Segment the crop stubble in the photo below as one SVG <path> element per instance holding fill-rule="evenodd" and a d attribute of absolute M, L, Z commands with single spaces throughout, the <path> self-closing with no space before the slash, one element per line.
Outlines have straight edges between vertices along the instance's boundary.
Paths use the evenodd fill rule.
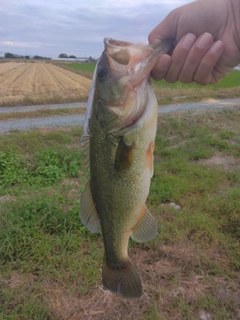
<path fill-rule="evenodd" d="M 88 93 L 90 88 L 91 82 L 90 80 L 82 76 L 60 68 L 60 67 L 47 63 L 42 62 L 30 63 L 23 63 L 9 62 L 0 64 L 0 106 L 9 105 L 24 105 L 29 104 L 63 102 L 83 101 L 87 99 Z"/>

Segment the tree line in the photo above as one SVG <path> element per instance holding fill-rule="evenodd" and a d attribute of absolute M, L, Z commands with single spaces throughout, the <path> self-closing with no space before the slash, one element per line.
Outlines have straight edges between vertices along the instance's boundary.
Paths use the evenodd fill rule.
<path fill-rule="evenodd" d="M 15 54 L 8 52 L 4 54 L 4 57 L 7 58 L 17 58 L 30 59 L 30 56 L 28 55 L 24 55 L 26 56 L 22 55 Z M 32 59 L 39 59 L 50 60 L 51 58 L 39 56 L 40 55 L 36 55 L 31 58 Z"/>

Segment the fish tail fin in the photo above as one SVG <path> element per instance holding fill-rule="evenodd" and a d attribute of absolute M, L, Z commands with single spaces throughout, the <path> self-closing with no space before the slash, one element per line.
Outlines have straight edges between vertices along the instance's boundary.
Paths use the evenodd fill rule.
<path fill-rule="evenodd" d="M 112 292 L 116 293 L 125 298 L 139 298 L 142 293 L 142 288 L 141 281 L 135 268 L 132 262 L 128 259 L 121 267 L 115 268 L 110 267 L 107 262 L 105 257 L 103 261 L 102 274 L 102 280 L 104 287 Z"/>

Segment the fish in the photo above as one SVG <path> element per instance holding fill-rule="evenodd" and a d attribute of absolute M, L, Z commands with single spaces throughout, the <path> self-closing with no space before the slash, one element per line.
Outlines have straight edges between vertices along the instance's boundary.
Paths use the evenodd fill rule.
<path fill-rule="evenodd" d="M 139 43 L 135 44 L 110 38 L 104 38 L 104 50 L 96 65 L 91 86 L 84 124 L 84 131 L 81 141 L 81 146 L 85 154 L 90 170 L 90 178 L 81 196 L 80 203 L 80 217 L 83 224 L 91 232 L 96 234 L 101 226 L 104 246 L 104 254 L 102 268 L 102 281 L 104 288 L 125 298 L 140 298 L 142 294 L 142 284 L 135 266 L 129 258 L 128 253 L 128 245 L 130 237 L 135 241 L 140 243 L 152 240 L 157 234 L 157 224 L 145 203 L 149 193 L 150 184 L 154 168 L 154 149 L 158 115 L 158 104 L 150 83 L 150 73 L 160 55 L 169 51 L 171 44 L 168 40 L 150 45 Z"/>

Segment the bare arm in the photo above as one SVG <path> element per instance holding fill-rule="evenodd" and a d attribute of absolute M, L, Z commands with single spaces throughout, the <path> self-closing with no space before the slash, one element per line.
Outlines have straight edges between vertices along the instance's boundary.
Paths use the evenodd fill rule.
<path fill-rule="evenodd" d="M 163 39 L 173 39 L 175 43 L 175 47 L 172 55 L 162 55 L 158 62 L 152 71 L 152 76 L 155 80 L 159 80 L 163 78 L 170 83 L 179 80 L 186 83 L 193 81 L 202 84 L 216 83 L 232 70 L 233 67 L 240 63 L 240 0 L 199 0 L 178 8 L 174 10 L 157 26 L 153 29 L 149 35 L 149 42 L 153 43 Z"/>

